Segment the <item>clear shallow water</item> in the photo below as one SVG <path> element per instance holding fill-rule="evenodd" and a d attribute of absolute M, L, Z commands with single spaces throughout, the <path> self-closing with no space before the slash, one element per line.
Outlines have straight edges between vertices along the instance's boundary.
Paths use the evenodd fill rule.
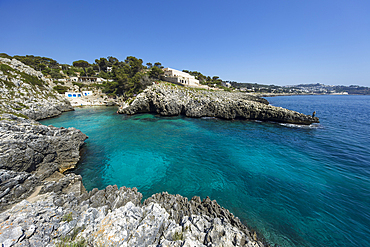
<path fill-rule="evenodd" d="M 175 194 L 180 194 L 189 198 L 196 195 L 202 198 L 209 196 L 238 216 L 245 224 L 263 234 L 268 241 L 284 246 L 369 246 L 370 239 L 370 96 L 292 96 L 268 98 L 271 104 L 310 114 L 315 110 L 322 123 L 313 127 L 303 127 L 246 121 L 229 121 L 214 119 L 193 119 L 180 117 L 166 118 L 148 114 L 132 116 L 116 115 L 116 108 L 97 107 L 91 108 L 78 108 L 73 112 L 65 113 L 59 117 L 42 121 L 46 125 L 51 124 L 58 127 L 75 127 L 87 134 L 89 138 L 82 150 L 82 158 L 75 172 L 82 175 L 85 187 L 89 190 L 95 187 L 102 189 L 110 184 L 138 188 L 145 198 L 155 193 L 165 191 Z"/>

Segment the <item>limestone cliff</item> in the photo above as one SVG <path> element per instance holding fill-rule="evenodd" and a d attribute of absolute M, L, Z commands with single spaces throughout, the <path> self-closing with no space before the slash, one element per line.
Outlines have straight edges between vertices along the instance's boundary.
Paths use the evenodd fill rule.
<path fill-rule="evenodd" d="M 26 198 L 34 191 L 35 187 L 39 185 L 41 181 L 53 174 L 56 171 L 63 172 L 66 170 L 74 168 L 80 158 L 79 151 L 87 136 L 80 131 L 74 128 L 58 128 L 50 126 L 44 126 L 33 120 L 26 119 L 8 114 L 2 114 L 0 124 L 0 174 L 0 210 L 13 203 Z M 16 178 L 10 182 L 5 182 L 12 177 Z"/>
<path fill-rule="evenodd" d="M 149 112 L 156 113 L 165 116 L 184 115 L 188 117 L 214 117 L 226 119 L 236 119 L 238 118 L 252 120 L 270 121 L 297 124 L 302 124 L 307 125 L 320 122 L 318 118 L 282 108 L 269 105 L 267 101 L 261 98 L 247 95 L 242 93 L 236 93 L 220 91 L 212 91 L 193 89 L 170 85 L 162 84 L 158 84 L 149 87 L 136 97 L 136 99 L 130 104 L 126 104 L 120 107 L 118 112 L 124 114 L 132 114 Z"/>
<path fill-rule="evenodd" d="M 21 116 L 25 116 L 37 120 L 59 115 L 63 112 L 73 110 L 73 109 L 69 101 L 56 93 L 50 86 L 51 80 L 44 77 L 42 73 L 22 63 L 15 59 L 10 60 L 10 59 L 0 57 L 0 113 L 9 113 Z"/>

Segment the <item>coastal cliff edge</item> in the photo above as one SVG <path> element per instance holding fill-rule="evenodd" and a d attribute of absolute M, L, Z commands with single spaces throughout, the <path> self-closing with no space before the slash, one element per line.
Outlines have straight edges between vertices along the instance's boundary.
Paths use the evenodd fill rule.
<path fill-rule="evenodd" d="M 244 93 L 237 93 L 221 91 L 212 91 L 195 89 L 160 83 L 150 86 L 137 96 L 134 100 L 119 107 L 118 113 L 130 115 L 140 113 L 156 113 L 165 116 L 170 116 L 183 115 L 189 117 L 215 117 L 225 119 L 241 119 L 252 120 L 269 121 L 294 124 L 308 125 L 314 123 L 319 123 L 319 118 L 313 116 L 300 113 L 282 108 L 269 105 L 268 101 L 262 98 L 248 95 Z"/>

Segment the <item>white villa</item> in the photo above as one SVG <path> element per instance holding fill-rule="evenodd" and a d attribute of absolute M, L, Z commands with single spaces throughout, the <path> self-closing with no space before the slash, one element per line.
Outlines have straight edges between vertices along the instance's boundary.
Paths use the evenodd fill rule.
<path fill-rule="evenodd" d="M 191 86 L 198 86 L 200 85 L 199 80 L 195 79 L 195 77 L 187 73 L 177 70 L 169 68 L 164 68 L 163 71 L 164 71 L 164 75 L 161 76 L 161 80 L 162 79 L 165 81 L 176 83 L 180 83 L 184 85 Z"/>

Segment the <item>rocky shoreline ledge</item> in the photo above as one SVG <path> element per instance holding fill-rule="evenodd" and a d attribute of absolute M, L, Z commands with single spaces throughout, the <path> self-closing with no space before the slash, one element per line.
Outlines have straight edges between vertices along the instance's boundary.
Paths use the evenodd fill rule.
<path fill-rule="evenodd" d="M 300 113 L 282 108 L 269 105 L 268 101 L 262 98 L 241 93 L 236 93 L 220 91 L 211 91 L 188 88 L 166 84 L 155 84 L 146 89 L 136 97 L 133 101 L 128 104 L 126 103 L 119 108 L 118 113 L 130 115 L 140 113 L 157 113 L 163 116 L 170 116 L 183 115 L 189 117 L 215 117 L 225 119 L 240 119 L 269 121 L 294 124 L 308 125 L 314 123 L 319 123 L 319 119 L 316 117 Z"/>
<path fill-rule="evenodd" d="M 47 80 L 38 72 L 16 60 L 1 59 L 0 91 L 0 244 L 5 247 L 10 246 L 219 246 L 267 246 L 257 239 L 257 234 L 251 232 L 232 214 L 207 197 L 203 201 L 198 197 L 194 197 L 190 200 L 179 195 L 170 195 L 166 193 L 156 194 L 142 202 L 142 194 L 135 188 L 109 186 L 102 190 L 95 189 L 87 193 L 83 185 L 81 176 L 72 173 L 64 175 L 63 172 L 74 167 L 80 158 L 79 151 L 87 136 L 75 128 L 60 128 L 42 125 L 35 120 L 56 116 L 67 110 L 73 110 L 69 102 L 57 95 L 51 90 Z"/>

